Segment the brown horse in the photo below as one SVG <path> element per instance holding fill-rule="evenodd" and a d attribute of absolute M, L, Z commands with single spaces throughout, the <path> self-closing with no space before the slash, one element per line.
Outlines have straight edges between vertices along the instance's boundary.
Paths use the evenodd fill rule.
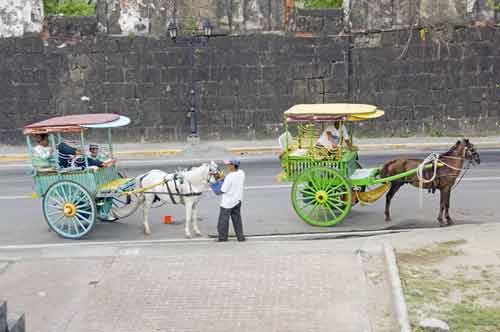
<path fill-rule="evenodd" d="M 437 188 L 440 192 L 440 209 L 438 219 L 440 226 L 453 225 L 454 223 L 449 214 L 450 199 L 451 191 L 459 175 L 464 168 L 464 162 L 466 161 L 471 164 L 480 164 L 480 158 L 473 145 L 468 139 L 463 139 L 458 141 L 449 151 L 438 156 L 442 166 L 437 168 L 436 175 L 433 181 L 423 183 L 422 187 L 434 193 Z M 381 170 L 380 175 L 381 178 L 392 176 L 417 168 L 424 161 L 420 159 L 396 159 L 386 163 Z M 386 195 L 385 218 L 387 223 L 391 221 L 390 210 L 391 201 L 395 194 L 404 184 L 408 183 L 416 187 L 420 187 L 420 182 L 417 174 L 393 181 L 390 189 Z M 432 167 L 423 170 L 422 174 L 424 179 L 431 179 L 434 173 L 434 168 Z M 443 211 L 447 222 L 445 224 L 443 220 Z"/>

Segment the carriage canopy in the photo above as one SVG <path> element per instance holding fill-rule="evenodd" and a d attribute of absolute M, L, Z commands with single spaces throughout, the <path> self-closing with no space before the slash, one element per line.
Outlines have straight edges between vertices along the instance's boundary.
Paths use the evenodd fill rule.
<path fill-rule="evenodd" d="M 293 121 L 361 121 L 378 118 L 384 115 L 384 111 L 372 105 L 364 104 L 345 104 L 338 103 L 334 104 L 302 104 L 296 105 L 284 112 L 286 121 L 290 122 Z"/>
<path fill-rule="evenodd" d="M 98 114 L 91 114 L 71 115 L 52 118 L 25 126 L 23 132 L 25 135 L 40 134 L 45 133 L 80 132 L 88 128 L 114 128 L 128 125 L 130 122 L 130 118 L 111 113 L 100 113 Z"/>

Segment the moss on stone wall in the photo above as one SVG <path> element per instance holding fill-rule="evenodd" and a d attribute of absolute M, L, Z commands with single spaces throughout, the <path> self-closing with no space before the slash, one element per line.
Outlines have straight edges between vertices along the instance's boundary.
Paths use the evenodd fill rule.
<path fill-rule="evenodd" d="M 343 0 L 305 0 L 303 1 L 305 9 L 306 8 L 316 8 L 320 9 L 327 8 L 341 8 L 343 3 Z"/>
<path fill-rule="evenodd" d="M 53 15 L 62 14 L 65 16 L 91 16 L 96 14 L 96 6 L 93 4 L 88 4 L 88 2 L 84 0 L 66 0 L 60 4 L 58 0 L 44 0 L 44 6 L 46 15 Z"/>

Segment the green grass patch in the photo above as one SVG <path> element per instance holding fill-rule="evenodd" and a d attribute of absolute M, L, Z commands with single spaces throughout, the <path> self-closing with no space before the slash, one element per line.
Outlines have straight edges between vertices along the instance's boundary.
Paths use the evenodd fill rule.
<path fill-rule="evenodd" d="M 89 5 L 86 0 L 66 0 L 60 4 L 58 0 L 44 0 L 44 7 L 46 15 L 55 15 L 62 14 L 66 16 L 91 16 L 96 15 L 96 6 L 92 4 Z"/>
<path fill-rule="evenodd" d="M 472 305 L 469 303 L 466 302 L 458 304 L 451 307 L 447 314 L 449 318 L 448 322 L 451 331 L 460 332 L 468 332 L 472 331 L 477 332 L 496 332 L 500 331 L 500 307 L 483 307 L 476 305 Z"/>
<path fill-rule="evenodd" d="M 334 8 L 342 8 L 343 0 L 304 0 L 303 3 L 305 8 L 319 9 Z"/>

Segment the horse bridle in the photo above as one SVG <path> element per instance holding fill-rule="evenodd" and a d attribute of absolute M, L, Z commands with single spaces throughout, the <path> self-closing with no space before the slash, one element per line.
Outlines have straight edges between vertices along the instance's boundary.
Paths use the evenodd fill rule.
<path fill-rule="evenodd" d="M 210 169 L 209 170 L 208 177 L 206 181 L 207 181 L 207 184 L 210 184 L 212 177 L 214 180 L 215 183 L 217 181 L 219 176 L 220 176 L 221 171 L 218 168 L 214 170 Z"/>

